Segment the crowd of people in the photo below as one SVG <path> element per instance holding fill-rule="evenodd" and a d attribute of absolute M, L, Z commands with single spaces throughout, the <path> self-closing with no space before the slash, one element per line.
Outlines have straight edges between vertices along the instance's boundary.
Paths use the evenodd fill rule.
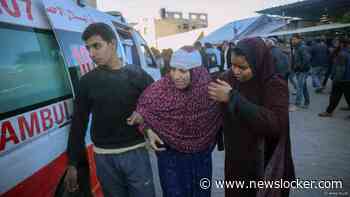
<path fill-rule="evenodd" d="M 204 178 L 211 179 L 213 166 L 212 161 L 212 152 L 215 146 L 225 151 L 225 179 L 233 181 L 281 180 L 290 181 L 295 179 L 294 165 L 292 160 L 289 126 L 290 95 L 288 89 L 288 80 L 296 90 L 295 106 L 305 108 L 311 103 L 307 87 L 307 79 L 311 71 L 315 90 L 321 93 L 327 80 L 331 76 L 333 86 L 327 111 L 319 116 L 331 116 L 343 93 L 349 99 L 350 64 L 349 43 L 342 39 L 336 39 L 331 46 L 327 46 L 321 38 L 307 46 L 300 35 L 293 35 L 289 46 L 274 38 L 247 38 L 234 43 L 226 41 L 219 46 L 197 42 L 192 46 L 185 46 L 174 52 L 170 50 L 159 51 L 153 48 L 152 50 L 162 70 L 163 77 L 155 82 L 142 70 L 137 71 L 122 65 L 116 54 L 116 37 L 108 25 L 101 23 L 90 24 L 82 35 L 91 57 L 98 67 L 81 78 L 75 101 L 74 113 L 68 145 L 69 167 L 66 174 L 65 183 L 69 191 L 73 192 L 79 190 L 78 169 L 85 149 L 84 142 L 90 114 L 92 114 L 91 135 L 94 148 L 97 176 L 101 184 L 105 197 L 123 196 L 142 197 L 155 196 L 151 165 L 146 147 L 148 143 L 155 152 L 157 157 L 160 182 L 164 197 L 211 197 L 211 190 L 200 188 L 200 180 Z M 289 196 L 289 189 L 225 188 L 225 197 L 279 196 L 284 197 Z M 210 73 L 211 69 L 216 67 L 220 69 Z M 322 76 L 326 82 L 321 84 Z"/>
<path fill-rule="evenodd" d="M 319 117 L 331 117 L 344 94 L 347 105 L 340 108 L 341 110 L 350 111 L 350 70 L 348 65 L 350 53 L 350 40 L 343 37 L 327 38 L 323 35 L 316 38 L 304 38 L 298 34 L 294 34 L 289 41 L 284 41 L 276 37 L 272 37 L 264 39 L 265 43 L 270 50 L 274 59 L 275 71 L 283 76 L 290 84 L 290 88 L 291 98 L 289 111 L 293 112 L 300 109 L 308 109 L 311 100 L 307 81 L 311 78 L 311 83 L 315 93 L 319 94 L 323 93 L 330 78 L 332 85 L 331 95 L 329 99 L 329 105 L 323 107 L 327 110 L 319 113 Z M 221 44 L 216 46 L 207 42 L 202 46 L 201 42 L 197 42 L 193 45 L 201 54 L 203 64 L 211 74 L 211 68 L 217 68 L 213 73 L 223 72 L 231 67 L 230 52 L 235 46 L 234 42 L 225 41 Z M 153 47 L 154 54 L 160 54 L 156 59 L 167 62 L 159 64 L 161 68 L 165 68 L 164 74 L 170 69 L 169 61 L 173 50 L 169 49 L 164 50 L 161 54 Z"/>
<path fill-rule="evenodd" d="M 270 46 L 272 54 L 276 62 L 276 70 L 285 76 L 285 79 L 289 81 L 291 85 L 291 93 L 296 95 L 295 100 L 291 99 L 290 111 L 294 111 L 302 108 L 307 109 L 309 106 L 311 100 L 308 85 L 308 78 L 311 78 L 311 83 L 315 93 L 323 93 L 329 79 L 332 79 L 332 88 L 329 100 L 329 104 L 325 111 L 318 114 L 321 117 L 331 117 L 341 98 L 344 95 L 347 105 L 340 109 L 350 111 L 350 57 L 350 44 L 349 40 L 342 37 L 327 39 L 323 36 L 313 39 L 305 39 L 297 34 L 292 36 L 289 44 L 284 44 L 274 38 L 267 39 L 268 46 Z M 319 110 L 323 110 L 321 105 Z"/>

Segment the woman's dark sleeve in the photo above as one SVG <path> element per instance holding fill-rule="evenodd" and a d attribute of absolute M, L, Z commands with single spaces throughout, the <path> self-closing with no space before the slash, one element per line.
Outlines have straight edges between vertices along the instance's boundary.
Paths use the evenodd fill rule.
<path fill-rule="evenodd" d="M 229 109 L 233 116 L 238 116 L 241 123 L 248 126 L 251 131 L 255 132 L 260 135 L 268 136 L 273 137 L 279 137 L 283 132 L 288 131 L 289 123 L 289 115 L 288 108 L 289 104 L 288 99 L 288 91 L 286 83 L 282 80 L 277 77 L 274 77 L 268 81 L 264 88 L 262 101 L 263 105 L 258 105 L 251 102 L 243 96 L 238 93 L 237 91 L 233 91 L 228 105 Z"/>
<path fill-rule="evenodd" d="M 67 152 L 69 159 L 69 164 L 72 165 L 77 166 L 80 162 L 86 162 L 82 160 L 85 158 L 85 137 L 91 108 L 91 104 L 88 97 L 88 92 L 87 85 L 83 80 L 79 80 L 79 86 L 74 103 L 74 112 L 72 120 L 72 123 L 69 135 Z"/>

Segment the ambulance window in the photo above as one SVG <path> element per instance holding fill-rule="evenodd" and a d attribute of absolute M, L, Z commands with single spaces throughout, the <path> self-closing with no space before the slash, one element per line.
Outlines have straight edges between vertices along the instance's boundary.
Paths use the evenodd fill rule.
<path fill-rule="evenodd" d="M 140 44 L 140 46 L 142 54 L 139 55 L 143 55 L 146 61 L 146 65 L 149 67 L 153 68 L 157 68 L 157 64 L 150 50 L 147 45 L 147 44 L 140 34 L 137 32 L 136 32 L 135 36 L 135 40 L 136 38 Z"/>
<path fill-rule="evenodd" d="M 59 48 L 52 32 L 41 30 L 34 30 L 30 28 L 4 25 L 0 24 L 0 42 L 2 45 L 0 48 L 1 59 L 0 64 L 0 114 L 20 109 L 21 108 L 31 106 L 45 102 L 47 102 L 71 95 L 71 90 L 67 74 L 64 68 L 64 63 L 60 54 Z"/>
<path fill-rule="evenodd" d="M 123 46 L 126 58 L 126 63 L 128 64 L 141 65 L 140 62 L 140 60 L 137 51 L 136 45 L 134 41 L 130 32 L 125 30 L 122 30 L 118 28 L 117 31 Z"/>
<path fill-rule="evenodd" d="M 154 68 L 157 68 L 157 65 L 152 55 L 151 54 L 150 50 L 146 45 L 142 44 L 141 45 L 141 50 L 144 55 L 146 62 L 147 66 Z"/>

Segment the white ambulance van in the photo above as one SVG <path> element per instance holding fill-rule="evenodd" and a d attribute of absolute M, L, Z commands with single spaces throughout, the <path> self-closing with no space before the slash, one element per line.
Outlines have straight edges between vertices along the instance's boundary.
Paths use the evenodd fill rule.
<path fill-rule="evenodd" d="M 104 22 L 113 27 L 117 36 L 118 54 L 125 65 L 133 64 L 142 68 L 156 80 L 160 78 L 160 72 L 147 45 L 140 35 L 122 20 L 122 16 L 118 17 L 112 16 L 89 7 L 82 7 L 77 5 L 71 0 L 0 0 L 0 125 L 0 196 L 7 197 L 20 197 L 29 196 L 44 197 L 59 196 L 62 190 L 62 183 L 67 165 L 67 157 L 66 152 L 70 123 L 72 115 L 72 103 L 77 82 L 81 76 L 92 70 L 95 66 L 91 60 L 81 38 L 81 32 L 92 22 Z M 88 135 L 86 140 L 90 175 L 91 190 L 94 196 L 103 196 L 96 178 L 90 137 Z"/>

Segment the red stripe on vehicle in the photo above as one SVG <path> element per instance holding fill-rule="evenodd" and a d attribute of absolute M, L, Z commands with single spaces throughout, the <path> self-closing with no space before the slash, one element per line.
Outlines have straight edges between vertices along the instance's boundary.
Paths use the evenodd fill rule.
<path fill-rule="evenodd" d="M 20 183 L 1 196 L 4 197 L 17 197 L 24 196 L 47 197 L 53 197 L 55 193 L 57 187 L 65 171 L 67 166 L 68 160 L 66 153 L 60 154 L 60 156 L 50 163 L 36 172 L 31 176 Z M 91 177 L 90 180 L 94 196 L 99 197 L 103 197 L 102 191 L 97 179 L 96 174 L 96 168 L 94 160 L 94 156 L 91 144 L 88 149 L 90 172 Z"/>

